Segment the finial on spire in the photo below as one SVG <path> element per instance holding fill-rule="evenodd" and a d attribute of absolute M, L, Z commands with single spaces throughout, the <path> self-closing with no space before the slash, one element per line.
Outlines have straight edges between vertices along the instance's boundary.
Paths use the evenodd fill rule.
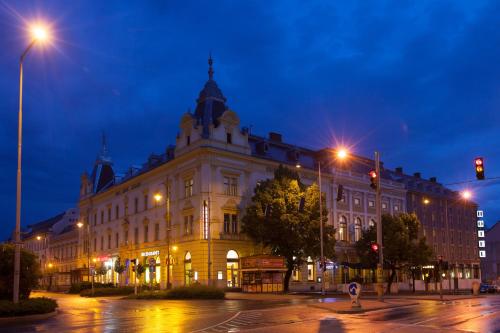
<path fill-rule="evenodd" d="M 209 80 L 212 80 L 213 78 L 213 76 L 214 72 L 212 66 L 213 64 L 213 60 L 211 54 L 211 50 L 209 53 L 208 65 L 209 63 L 209 71 L 208 69 Z"/>
<path fill-rule="evenodd" d="M 101 156 L 103 158 L 107 158 L 108 156 L 107 142 L 105 133 L 103 130 L 102 135 L 102 139 Z"/>

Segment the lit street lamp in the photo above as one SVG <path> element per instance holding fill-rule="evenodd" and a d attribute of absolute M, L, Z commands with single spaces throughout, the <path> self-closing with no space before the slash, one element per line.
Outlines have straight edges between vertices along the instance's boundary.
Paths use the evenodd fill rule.
<path fill-rule="evenodd" d="M 22 54 L 20 58 L 20 69 L 19 92 L 18 132 L 18 140 L 17 179 L 16 202 L 16 211 L 15 242 L 14 274 L 13 291 L 13 302 L 18 304 L 19 298 L 20 265 L 21 238 L 20 240 L 21 196 L 21 177 L 22 145 L 22 103 L 23 81 L 23 63 L 26 56 L 35 43 L 41 43 L 48 40 L 49 36 L 46 28 L 39 26 L 34 26 L 31 30 L 31 42 Z"/>
<path fill-rule="evenodd" d="M 87 258 L 88 274 L 89 280 L 91 275 L 92 275 L 91 284 L 91 294 L 94 295 L 94 275 L 91 269 L 90 264 L 90 223 L 86 223 L 86 231 L 87 235 L 86 239 L 84 237 L 84 244 L 86 240 L 87 241 Z M 80 221 L 76 224 L 78 228 L 82 229 L 85 224 Z"/>
<path fill-rule="evenodd" d="M 170 234 L 171 230 L 170 219 L 170 206 L 169 208 L 170 203 L 168 190 L 168 186 L 165 187 L 167 187 L 166 192 L 167 190 L 166 205 L 166 210 L 165 214 L 166 228 L 167 262 L 166 264 L 167 268 L 167 284 L 165 288 L 170 289 L 171 285 L 170 278 L 171 273 L 170 270 L 171 265 L 170 244 Z M 153 196 L 156 202 L 158 206 L 163 198 L 163 196 L 159 193 L 158 193 Z M 177 246 L 173 246 L 173 249 L 174 253 L 177 249 Z"/>

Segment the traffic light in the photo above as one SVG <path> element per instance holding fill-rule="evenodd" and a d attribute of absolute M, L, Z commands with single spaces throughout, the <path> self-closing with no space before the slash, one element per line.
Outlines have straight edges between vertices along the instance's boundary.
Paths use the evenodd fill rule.
<path fill-rule="evenodd" d="M 376 253 L 378 253 L 379 247 L 380 246 L 376 243 L 372 243 L 371 246 L 372 251 Z"/>
<path fill-rule="evenodd" d="M 474 161 L 475 166 L 476 178 L 479 180 L 483 180 L 485 179 L 484 168 L 484 161 L 482 157 L 476 157 Z"/>
<path fill-rule="evenodd" d="M 343 194 L 344 190 L 343 185 L 339 184 L 338 186 L 338 190 L 336 200 L 338 202 L 342 200 L 343 196 Z"/>
<path fill-rule="evenodd" d="M 375 170 L 371 170 L 368 174 L 370 178 L 370 187 L 374 189 L 378 188 L 377 187 L 377 174 Z"/>

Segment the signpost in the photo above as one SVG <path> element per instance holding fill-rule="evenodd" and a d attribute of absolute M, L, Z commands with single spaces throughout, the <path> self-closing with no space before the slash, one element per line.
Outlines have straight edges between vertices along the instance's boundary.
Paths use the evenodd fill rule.
<path fill-rule="evenodd" d="M 348 292 L 351 299 L 351 307 L 354 309 L 360 309 L 361 305 L 359 301 L 359 297 L 361 292 L 361 286 L 359 283 L 355 282 L 351 282 L 348 287 Z"/>

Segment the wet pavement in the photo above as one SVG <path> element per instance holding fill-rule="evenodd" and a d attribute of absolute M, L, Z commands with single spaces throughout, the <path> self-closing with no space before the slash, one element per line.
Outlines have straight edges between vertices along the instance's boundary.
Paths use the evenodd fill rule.
<path fill-rule="evenodd" d="M 416 305 L 414 298 L 405 305 L 405 299 L 393 300 L 405 306 L 380 310 L 358 314 L 340 314 L 316 307 L 323 302 L 317 299 L 288 297 L 258 300 L 252 299 L 169 301 L 165 300 L 123 300 L 116 298 L 94 299 L 82 298 L 77 295 L 51 294 L 42 295 L 56 298 L 60 306 L 58 315 L 47 320 L 29 323 L 20 321 L 16 323 L 0 326 L 0 332 L 49 332 L 53 333 L 70 332 L 187 332 L 210 333 L 233 332 L 322 332 L 445 332 L 500 332 L 500 296 L 492 296 L 443 302 L 424 300 L 419 300 Z M 346 299 L 329 298 L 329 302 L 346 303 Z"/>

